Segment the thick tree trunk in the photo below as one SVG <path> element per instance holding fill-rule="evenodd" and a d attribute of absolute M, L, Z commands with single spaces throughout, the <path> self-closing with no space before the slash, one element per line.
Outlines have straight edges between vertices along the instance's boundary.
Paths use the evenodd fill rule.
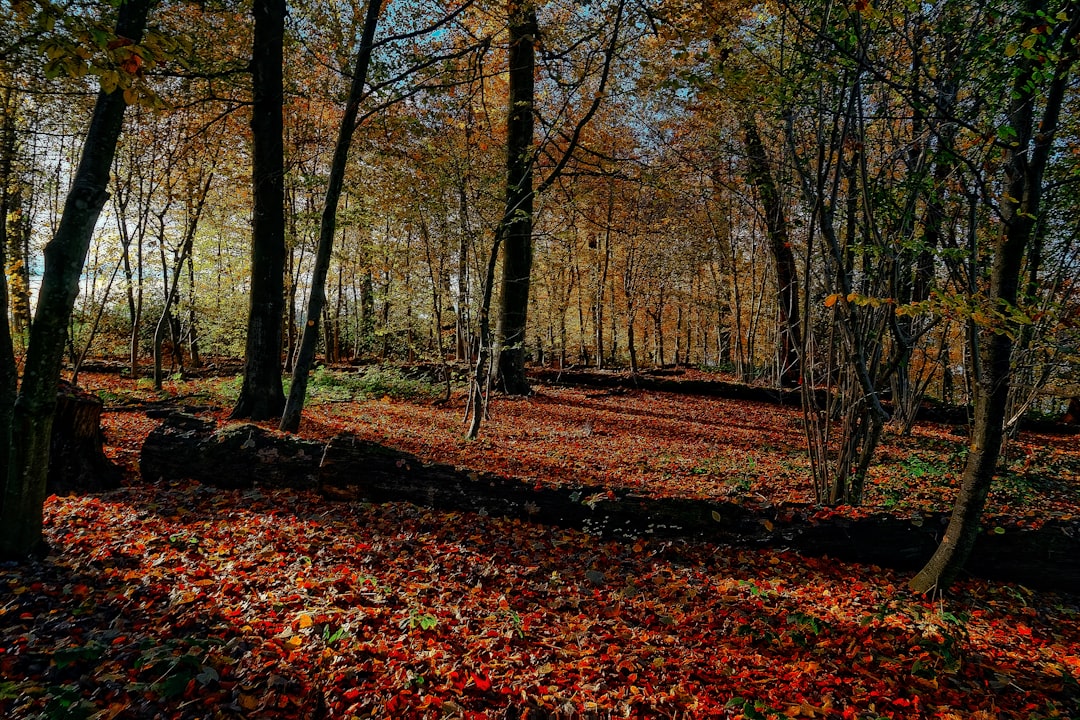
<path fill-rule="evenodd" d="M 336 141 L 321 218 L 320 231 L 302 335 L 293 370 L 290 392 L 279 425 L 282 431 L 296 432 L 299 428 L 310 371 L 314 358 L 319 332 L 319 322 L 325 303 L 325 285 L 331 259 L 338 207 L 343 188 L 347 159 L 356 125 L 356 120 L 363 94 L 374 41 L 374 35 L 382 5 L 372 0 L 368 6 L 360 46 L 357 52 L 352 83 Z"/>
<path fill-rule="evenodd" d="M 496 332 L 499 382 L 504 391 L 512 395 L 528 395 L 530 388 L 525 372 L 525 349 L 527 316 L 533 255 L 532 240 L 534 189 L 533 185 L 534 79 L 535 62 L 534 47 L 538 30 L 535 8 L 531 2 L 510 3 L 509 26 L 509 75 L 507 135 L 506 192 L 504 213 L 500 225 L 499 236 L 503 238 L 503 260 L 501 280 L 501 303 Z"/>
<path fill-rule="evenodd" d="M 40 547 L 52 425 L 66 334 L 88 248 L 99 215 L 107 197 L 109 174 L 126 107 L 124 95 L 119 89 L 109 93 L 99 91 L 79 162 L 55 235 L 45 248 L 45 266 L 24 367 L 22 384 L 13 406 L 10 431 L 3 429 L 2 436 L 11 438 L 7 448 L 5 485 L 0 516 L 0 557 L 10 559 L 24 558 Z M 119 7 L 115 34 L 137 42 L 141 40 L 152 0 L 128 0 Z M 1 360 L 7 369 L 10 359 Z M 11 393 L 5 389 L 5 401 Z"/>
<path fill-rule="evenodd" d="M 248 315 L 243 385 L 231 417 L 261 420 L 279 417 L 285 404 L 281 364 L 285 261 L 286 257 L 284 199 L 283 84 L 283 52 L 286 0 L 255 0 L 252 10 L 254 18 L 254 34 L 251 65 L 253 92 L 251 127 L 253 141 L 252 172 L 253 204 L 250 302 Z"/>

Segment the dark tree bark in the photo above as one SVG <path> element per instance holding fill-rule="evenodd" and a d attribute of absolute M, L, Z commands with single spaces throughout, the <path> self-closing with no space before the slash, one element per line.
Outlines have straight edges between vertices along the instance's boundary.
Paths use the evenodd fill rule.
<path fill-rule="evenodd" d="M 255 0 L 252 11 L 254 18 L 254 33 L 251 65 L 253 96 L 251 124 L 253 143 L 253 205 L 250 302 L 248 315 L 243 385 L 231 417 L 261 420 L 278 417 L 285 404 L 281 369 L 282 323 L 284 311 L 284 277 L 286 257 L 284 195 L 283 92 L 283 52 L 286 0 Z"/>
<path fill-rule="evenodd" d="M 3 114 L 0 123 L 0 310 L 3 314 L 0 318 L 0 453 L 11 447 L 12 417 L 18 386 L 18 372 L 15 360 L 13 342 L 8 317 L 10 300 L 7 276 L 8 260 L 7 254 L 8 242 L 8 218 L 11 201 L 10 191 L 15 149 L 15 118 L 13 96 L 14 90 L 8 87 L 3 98 Z M 0 482 L 6 482 L 6 473 L 0 473 Z M 4 502 L 0 495 L 0 506 Z"/>
<path fill-rule="evenodd" d="M 25 361 L 22 382 L 10 413 L 10 427 L 0 431 L 0 436 L 11 439 L 6 448 L 6 477 L 0 517 L 0 558 L 21 559 L 36 551 L 42 544 L 42 527 L 52 425 L 67 329 L 79 287 L 80 277 L 97 219 L 108 196 L 107 187 L 111 165 L 122 126 L 126 103 L 123 92 L 98 93 L 82 153 L 55 235 L 45 248 L 45 266 Z M 153 0 L 129 0 L 120 6 L 115 28 L 117 36 L 140 42 Z M 4 401 L 13 395 L 7 376 L 14 363 L 7 355 L 2 359 L 5 377 Z"/>
<path fill-rule="evenodd" d="M 50 457 L 46 491 L 57 494 L 100 491 L 119 487 L 122 472 L 106 457 L 103 449 L 104 437 L 101 428 L 102 401 L 96 396 L 68 382 L 60 381 L 51 436 Z"/>
<path fill-rule="evenodd" d="M 218 431 L 213 421 L 206 421 L 192 415 L 175 412 L 147 436 L 140 454 L 140 474 L 147 483 L 186 477 L 214 486 L 235 489 L 251 488 L 259 484 L 311 489 L 316 484 L 319 462 L 323 452 L 323 444 L 276 434 L 252 424 L 231 425 Z"/>
<path fill-rule="evenodd" d="M 501 304 L 496 330 L 499 384 L 510 395 L 527 395 L 530 388 L 525 372 L 525 340 L 533 252 L 532 243 L 534 191 L 533 182 L 533 166 L 535 42 L 538 30 L 535 7 L 532 2 L 511 2 L 509 16 L 509 72 L 505 210 L 497 232 L 502 239 L 503 261 L 501 277 Z"/>
<path fill-rule="evenodd" d="M 799 354 L 802 347 L 799 307 L 799 287 L 797 263 L 792 248 L 782 201 L 758 130 L 752 119 L 745 119 L 743 123 L 744 143 L 748 164 L 748 178 L 757 191 L 763 207 L 770 249 L 773 260 L 779 298 L 780 326 L 780 340 L 778 351 L 781 385 L 788 387 L 798 386 L 800 380 Z"/>
<path fill-rule="evenodd" d="M 299 428 L 310 371 L 318 339 L 319 323 L 325 303 L 325 284 L 332 253 L 338 206 L 342 192 L 348 154 L 351 146 L 372 52 L 375 31 L 382 5 L 376 0 L 369 0 L 361 41 L 356 59 L 350 91 L 336 141 L 321 218 L 320 231 L 303 331 L 293 371 L 290 391 L 279 426 L 282 431 L 296 432 Z"/>
<path fill-rule="evenodd" d="M 991 307 L 1016 307 L 1024 254 L 1036 231 L 1044 178 L 1076 54 L 1075 40 L 1080 32 L 1080 17 L 1072 2 L 1060 41 L 1061 54 L 1045 87 L 1035 77 L 1046 76 L 1041 59 L 1023 56 L 1014 81 L 1007 122 L 1015 134 L 1015 140 L 1006 151 L 1003 165 L 1005 190 L 1000 208 L 1002 229 L 995 242 L 987 299 Z M 977 329 L 982 372 L 976 385 L 975 416 L 969 454 L 948 528 L 933 556 L 908 585 L 915 592 L 943 590 L 955 580 L 970 555 L 978 534 L 979 521 L 998 466 L 1013 370 L 1011 362 L 1015 336 L 1008 327 L 982 327 Z M 1025 36 L 1042 21 L 1035 12 L 1045 9 L 1043 0 L 1029 0 L 1026 4 Z M 1036 102 L 1045 97 L 1041 118 L 1037 116 Z"/>

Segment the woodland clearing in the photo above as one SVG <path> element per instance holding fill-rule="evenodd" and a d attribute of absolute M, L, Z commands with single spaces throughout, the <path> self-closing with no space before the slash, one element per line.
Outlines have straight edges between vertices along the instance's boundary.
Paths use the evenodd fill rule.
<path fill-rule="evenodd" d="M 777 550 L 750 550 L 647 537 L 628 542 L 497 518 L 427 510 L 403 503 L 328 502 L 312 492 L 264 488 L 227 492 L 193 483 L 142 484 L 132 471 L 124 487 L 110 493 L 49 499 L 45 514 L 52 553 L 30 565 L 0 567 L 6 599 L 0 618 L 0 708 L 8 717 L 166 718 L 567 717 L 1035 718 L 1080 716 L 1080 598 L 969 578 L 942 598 L 912 596 L 901 572 Z M 440 406 L 415 388 L 371 386 L 364 391 L 326 376 L 306 409 L 300 435 L 321 440 L 345 431 L 428 458 L 541 483 L 596 483 L 654 494 L 774 503 L 811 501 L 798 408 L 634 391 L 616 393 L 544 386 L 528 399 L 497 401 L 480 441 L 463 442 L 461 394 Z M 1080 504 L 1080 452 L 1074 438 L 1024 433 L 1009 445 L 1009 464 L 988 504 L 989 515 L 1021 526 L 1074 517 Z M 901 513 L 948 509 L 966 441 L 956 428 L 920 423 L 910 438 L 887 436 L 873 474 L 866 508 Z M 131 471 L 143 440 L 157 422 L 137 408 L 164 398 L 116 375 L 88 374 L 81 382 L 105 398 L 106 451 Z M 166 382 L 165 400 L 196 404 L 204 414 L 224 421 L 232 379 Z"/>

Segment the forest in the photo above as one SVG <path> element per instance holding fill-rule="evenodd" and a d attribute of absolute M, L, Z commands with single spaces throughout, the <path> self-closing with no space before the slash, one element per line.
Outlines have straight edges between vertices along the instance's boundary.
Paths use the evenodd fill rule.
<path fill-rule="evenodd" d="M 0 711 L 21 718 L 442 717 L 1044 718 L 1080 716 L 1080 447 L 1080 126 L 1077 121 L 1080 8 L 1074 0 L 811 0 L 463 0 L 288 3 L 284 0 L 0 0 L 0 380 Z"/>

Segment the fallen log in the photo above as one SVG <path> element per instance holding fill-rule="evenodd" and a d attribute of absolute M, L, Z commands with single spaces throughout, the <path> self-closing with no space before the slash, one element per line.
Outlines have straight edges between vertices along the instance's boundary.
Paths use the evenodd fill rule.
<path fill-rule="evenodd" d="M 275 487 L 315 488 L 317 481 L 319 460 L 323 451 L 323 444 L 272 432 L 253 424 L 228 425 L 218 431 L 215 423 L 184 413 L 174 412 L 159 426 L 149 433 L 140 452 L 140 472 L 143 479 L 152 482 L 164 479 L 192 478 L 206 484 L 229 489 L 244 489 L 260 485 Z"/>
<path fill-rule="evenodd" d="M 693 380 L 671 379 L 656 372 L 636 374 L 575 369 L 570 370 L 530 369 L 529 378 L 538 382 L 553 385 L 569 385 L 608 389 L 633 389 L 749 401 L 785 405 L 797 407 L 801 406 L 801 394 L 799 390 L 772 388 L 718 380 Z M 818 400 L 823 404 L 826 400 L 823 392 Z"/>
<path fill-rule="evenodd" d="M 529 379 L 548 385 L 563 385 L 612 390 L 638 390 L 766 403 L 797 407 L 801 406 L 801 391 L 797 389 L 770 388 L 720 380 L 670 379 L 671 371 L 661 375 L 656 371 L 634 375 L 629 373 L 580 369 L 560 370 L 543 368 L 529 370 Z M 969 423 L 973 414 L 970 408 L 942 404 L 928 400 L 920 406 L 916 416 L 919 421 L 961 426 Z M 1060 435 L 1080 435 L 1080 423 L 1070 423 L 1067 416 L 1061 421 L 1051 421 L 1035 418 L 1023 418 L 1020 424 L 1021 430 Z M 817 402 L 822 406 L 828 405 L 828 393 L 823 390 L 817 390 Z M 881 404 L 891 413 L 891 404 L 886 400 Z"/>
<path fill-rule="evenodd" d="M 191 478 L 212 485 L 234 488 L 241 473 L 245 482 L 314 487 L 329 499 L 372 502 L 408 502 L 440 511 L 465 511 L 578 529 L 599 536 L 632 539 L 644 537 L 696 539 L 725 545 L 788 548 L 804 554 L 907 570 L 918 569 L 934 551 L 949 518 L 944 512 L 905 517 L 882 513 L 856 517 L 807 505 L 756 505 L 677 498 L 658 498 L 595 486 L 551 487 L 433 462 L 350 435 L 335 436 L 320 454 L 318 444 L 272 433 L 251 425 L 228 426 L 217 432 L 212 423 L 176 413 L 147 438 L 143 451 L 145 479 Z M 1080 521 L 1051 521 L 1036 530 L 992 525 L 979 537 L 968 571 L 980 577 L 1012 581 L 1033 587 L 1080 593 Z M 271 446 L 281 459 L 292 458 L 290 471 L 264 459 Z M 293 472 L 296 483 L 287 482 Z"/>

